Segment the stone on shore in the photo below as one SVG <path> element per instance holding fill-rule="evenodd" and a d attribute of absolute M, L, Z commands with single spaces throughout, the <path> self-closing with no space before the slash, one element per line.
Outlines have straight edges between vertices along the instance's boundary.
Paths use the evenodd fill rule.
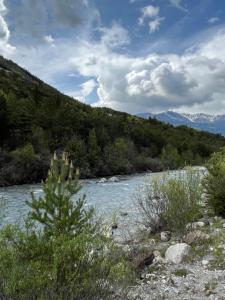
<path fill-rule="evenodd" d="M 207 234 L 202 232 L 203 231 L 198 230 L 194 230 L 194 231 L 188 233 L 185 238 L 184 240 L 187 244 L 191 245 L 200 241 L 205 241 L 209 239 L 211 237 Z"/>
<path fill-rule="evenodd" d="M 182 262 L 187 256 L 189 253 L 191 247 L 188 244 L 184 243 L 179 243 L 171 246 L 166 250 L 165 257 L 168 260 L 166 261 L 172 262 L 178 264 Z"/>
<path fill-rule="evenodd" d="M 171 236 L 171 232 L 167 231 L 164 231 L 160 233 L 160 238 L 162 242 L 168 242 L 170 240 Z"/>

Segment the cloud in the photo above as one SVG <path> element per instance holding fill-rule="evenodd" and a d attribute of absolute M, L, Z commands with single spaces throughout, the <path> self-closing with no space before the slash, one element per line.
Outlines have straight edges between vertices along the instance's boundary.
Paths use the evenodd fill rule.
<path fill-rule="evenodd" d="M 104 27 L 100 28 L 99 30 L 101 34 L 101 43 L 108 47 L 113 48 L 122 47 L 120 46 L 128 45 L 130 42 L 130 40 L 128 32 L 125 28 L 116 22 L 113 22 L 113 23 L 112 27 L 108 28 Z"/>
<path fill-rule="evenodd" d="M 182 7 L 182 0 L 169 0 L 172 5 L 178 9 L 179 9 L 185 12 L 189 12 L 188 11 L 183 5 Z"/>
<path fill-rule="evenodd" d="M 5 5 L 4 0 L 0 0 L 0 50 L 3 55 L 7 55 L 16 49 L 9 43 L 10 35 L 10 31 L 7 23 L 5 18 L 7 13 L 7 9 Z"/>
<path fill-rule="evenodd" d="M 93 92 L 97 85 L 96 81 L 93 79 L 91 79 L 87 81 L 80 85 L 81 89 L 81 93 L 83 97 L 87 97 L 88 96 Z"/>
<path fill-rule="evenodd" d="M 225 101 L 224 97 L 225 89 L 225 58 L 223 45 L 225 42 L 225 31 L 221 30 L 213 34 L 206 40 L 199 42 L 192 51 L 185 52 L 181 55 L 173 54 L 162 55 L 156 54 L 151 54 L 139 57 L 132 57 L 114 52 L 98 43 L 92 44 L 83 44 L 77 56 L 71 59 L 71 62 L 77 72 L 83 76 L 96 78 L 98 86 L 97 91 L 100 100 L 94 105 L 105 106 L 124 111 L 133 113 L 149 111 L 154 112 L 171 109 L 191 108 L 204 106 L 206 110 L 209 106 L 212 113 L 212 107 L 216 112 L 219 106 L 224 111 Z M 92 46 L 92 53 L 88 52 Z"/>
<path fill-rule="evenodd" d="M 210 17 L 212 18 L 208 19 L 208 23 L 212 24 L 217 23 L 220 19 L 217 17 Z"/>
<path fill-rule="evenodd" d="M 165 18 L 164 17 L 160 17 L 159 14 L 160 9 L 158 6 L 154 6 L 150 5 L 141 9 L 142 14 L 140 18 L 139 19 L 139 25 L 143 25 L 144 24 L 146 20 L 151 20 L 148 22 L 149 28 L 149 33 L 153 33 L 159 29 L 162 22 Z"/>
<path fill-rule="evenodd" d="M 142 14 L 140 18 L 139 19 L 139 24 L 142 25 L 143 25 L 146 19 L 157 17 L 159 13 L 159 7 L 150 5 L 148 6 L 147 6 L 141 9 Z"/>
<path fill-rule="evenodd" d="M 12 36 L 17 42 L 17 44 L 25 44 L 35 46 L 38 44 L 45 42 L 43 38 L 45 36 L 49 36 L 54 34 L 55 39 L 58 37 L 59 33 L 65 37 L 78 35 L 78 30 L 80 36 L 83 31 L 90 29 L 94 22 L 98 22 L 99 18 L 99 13 L 96 8 L 92 6 L 88 0 L 31 0 L 19 0 L 15 1 L 9 0 L 9 7 L 11 19 L 11 23 L 13 28 Z"/>
<path fill-rule="evenodd" d="M 154 33 L 155 31 L 159 30 L 161 23 L 165 18 L 163 17 L 158 17 L 156 18 L 152 21 L 149 22 L 149 31 L 150 33 Z"/>
<path fill-rule="evenodd" d="M 55 41 L 53 37 L 50 35 L 45 35 L 43 38 L 45 42 L 53 46 L 54 46 L 54 41 Z"/>

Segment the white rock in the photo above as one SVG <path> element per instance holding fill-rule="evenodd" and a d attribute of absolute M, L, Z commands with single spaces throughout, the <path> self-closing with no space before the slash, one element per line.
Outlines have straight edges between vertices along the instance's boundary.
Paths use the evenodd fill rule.
<path fill-rule="evenodd" d="M 171 233 L 168 231 L 164 231 L 160 233 L 160 237 L 162 242 L 166 242 L 170 240 L 171 236 Z"/>
<path fill-rule="evenodd" d="M 207 266 L 209 263 L 209 261 L 207 260 L 202 260 L 202 264 L 203 266 Z"/>
<path fill-rule="evenodd" d="M 224 228 L 225 228 L 225 223 L 221 226 Z"/>
<path fill-rule="evenodd" d="M 106 183 L 107 181 L 107 179 L 106 178 L 102 178 L 97 182 L 100 183 Z"/>
<path fill-rule="evenodd" d="M 177 263 L 181 263 L 186 256 L 187 256 L 189 252 L 191 247 L 188 244 L 184 243 L 179 243 L 171 246 L 166 250 L 165 257 L 169 262 Z"/>
<path fill-rule="evenodd" d="M 204 227 L 206 224 L 202 221 L 197 221 L 199 222 L 195 222 L 187 224 L 186 228 L 189 230 L 192 229 L 196 229 Z"/>

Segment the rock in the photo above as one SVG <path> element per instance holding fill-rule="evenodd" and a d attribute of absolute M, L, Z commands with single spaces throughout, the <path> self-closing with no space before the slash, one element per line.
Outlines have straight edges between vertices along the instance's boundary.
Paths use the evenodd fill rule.
<path fill-rule="evenodd" d="M 205 217 L 200 220 L 198 221 L 202 222 L 207 226 L 211 225 L 210 224 L 210 219 L 206 217 Z"/>
<path fill-rule="evenodd" d="M 223 223 L 222 227 L 225 228 L 225 223 Z"/>
<path fill-rule="evenodd" d="M 196 231 L 189 232 L 186 236 L 184 240 L 187 244 L 191 245 L 200 241 L 204 241 L 209 239 L 211 237 L 207 234 L 206 234 L 199 230 L 194 230 Z"/>
<path fill-rule="evenodd" d="M 148 266 L 152 264 L 154 260 L 155 256 L 154 253 L 152 253 L 148 255 L 140 260 L 138 264 L 138 268 L 142 269 L 146 266 Z"/>
<path fill-rule="evenodd" d="M 162 257 L 160 252 L 156 250 L 156 251 L 153 252 L 154 256 L 153 264 L 154 262 L 154 264 L 165 263 L 165 259 Z"/>
<path fill-rule="evenodd" d="M 164 231 L 160 233 L 160 237 L 162 242 L 168 242 L 169 241 L 171 237 L 171 233 L 168 231 Z"/>
<path fill-rule="evenodd" d="M 113 223 L 111 226 L 112 230 L 118 229 L 118 224 L 117 223 Z"/>
<path fill-rule="evenodd" d="M 97 182 L 100 183 L 106 183 L 107 181 L 107 179 L 106 178 L 102 178 Z"/>
<path fill-rule="evenodd" d="M 179 243 L 171 246 L 166 250 L 165 257 L 169 262 L 177 263 L 181 263 L 186 256 L 187 256 L 189 252 L 191 247 L 188 244 L 184 243 Z"/>
<path fill-rule="evenodd" d="M 124 216 L 128 216 L 128 213 L 126 212 L 120 212 L 120 215 L 124 217 Z"/>
<path fill-rule="evenodd" d="M 209 261 L 207 260 L 202 260 L 202 264 L 203 266 L 207 266 L 209 263 Z"/>
<path fill-rule="evenodd" d="M 186 229 L 188 230 L 195 229 L 193 230 L 204 227 L 206 224 L 202 221 L 197 221 L 199 222 L 195 222 L 187 224 Z"/>
<path fill-rule="evenodd" d="M 118 182 L 120 180 L 115 176 L 112 177 L 107 180 L 110 182 Z"/>

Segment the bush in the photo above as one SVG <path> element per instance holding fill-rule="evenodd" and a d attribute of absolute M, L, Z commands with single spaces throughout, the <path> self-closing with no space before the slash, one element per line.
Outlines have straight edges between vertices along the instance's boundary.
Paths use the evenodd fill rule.
<path fill-rule="evenodd" d="M 113 289 L 123 286 L 129 282 L 130 274 L 130 270 L 121 253 L 112 242 L 97 234 L 83 233 L 72 238 L 65 235 L 61 235 L 50 239 L 43 235 L 37 235 L 31 226 L 26 232 L 22 232 L 18 229 L 10 226 L 6 228 L 1 234 L 0 245 L 0 270 L 1 274 L 0 287 L 5 297 L 11 299 L 101 299 L 110 299 Z"/>
<path fill-rule="evenodd" d="M 144 189 L 141 194 L 138 195 L 138 207 L 141 213 L 143 221 L 146 227 L 150 227 L 152 232 L 156 233 L 162 230 L 170 230 L 179 234 L 183 234 L 186 228 L 187 223 L 192 222 L 200 216 L 200 208 L 202 191 L 201 182 L 201 177 L 198 171 L 189 168 L 184 172 L 178 172 L 174 178 L 168 175 L 170 174 L 160 176 L 153 178 L 151 184 L 147 183 L 145 184 Z"/>
<path fill-rule="evenodd" d="M 207 197 L 208 204 L 212 208 L 215 213 L 215 214 L 220 216 L 225 217 L 225 147 L 218 152 L 213 154 L 209 160 L 207 164 L 207 168 L 208 172 L 204 180 L 204 186 Z"/>
<path fill-rule="evenodd" d="M 63 154 L 62 159 L 58 159 L 55 155 L 52 161 L 47 180 L 43 184 L 44 196 L 37 199 L 32 194 L 32 200 L 28 203 L 31 209 L 23 230 L 15 226 L 7 226 L 0 232 L 0 290 L 4 299 L 42 299 L 110 299 L 115 289 L 124 288 L 129 282 L 133 274 L 129 264 L 125 259 L 122 250 L 116 246 L 111 239 L 107 238 L 102 234 L 98 223 L 93 221 L 93 209 L 85 210 L 84 197 L 73 201 L 71 197 L 79 191 L 78 174 Z"/>

